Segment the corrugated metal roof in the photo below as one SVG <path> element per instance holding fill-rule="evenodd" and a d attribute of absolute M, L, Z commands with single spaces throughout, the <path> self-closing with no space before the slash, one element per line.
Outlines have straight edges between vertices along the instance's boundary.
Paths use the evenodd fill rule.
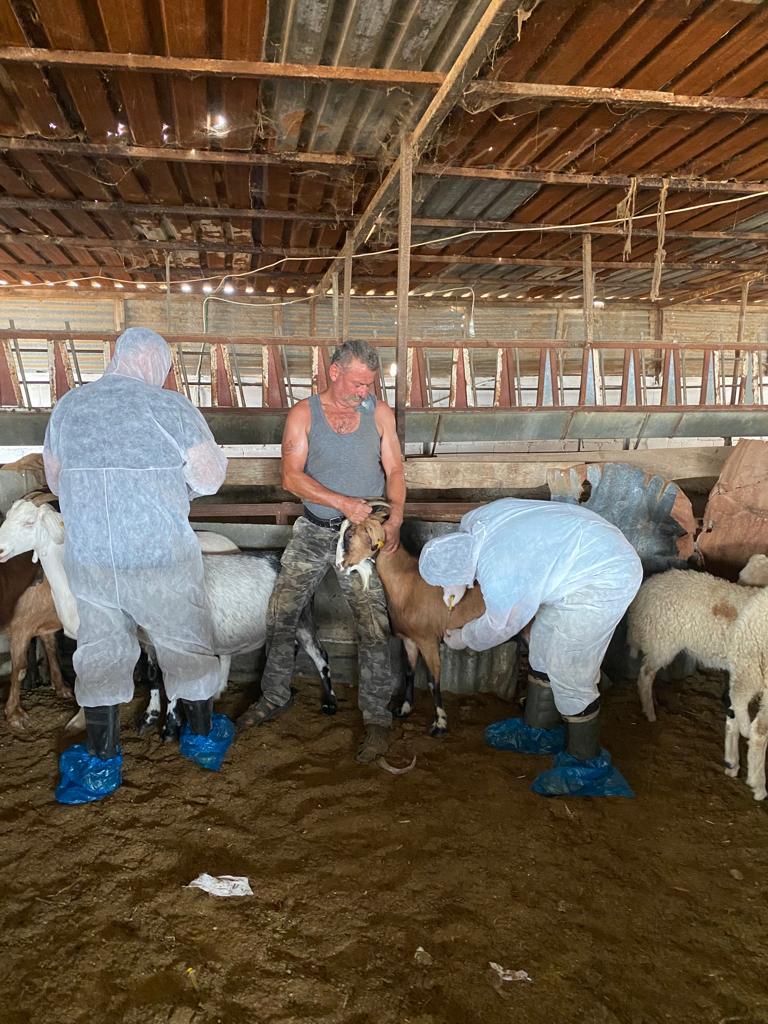
<path fill-rule="evenodd" d="M 0 154 L 0 193 L 20 201 L 17 208 L 0 207 L 0 274 L 57 282 L 75 273 L 104 272 L 146 282 L 162 279 L 167 242 L 188 242 L 193 248 L 170 252 L 174 277 L 227 274 L 268 264 L 287 247 L 302 255 L 256 278 L 256 288 L 305 289 L 320 279 L 328 260 L 306 254 L 338 250 L 350 219 L 363 210 L 399 144 L 401 130 L 414 127 L 435 89 L 413 84 L 387 88 L 324 78 L 262 81 L 178 72 L 171 74 L 60 64 L 48 69 L 6 61 L 0 81 L 0 131 L 30 146 Z M 48 0 L 32 4 L 0 0 L 0 45 L 71 51 L 318 64 L 323 66 L 447 72 L 487 6 L 487 0 L 251 0 L 153 0 L 153 4 L 76 0 Z M 537 4 L 520 1 L 526 17 L 498 50 L 482 75 L 501 81 L 656 90 L 695 96 L 764 97 L 768 5 L 726 0 L 551 0 Z M 443 127 L 428 156 L 439 164 L 595 174 L 647 174 L 761 180 L 768 174 L 765 116 L 530 99 L 493 103 L 469 92 Z M 611 218 L 623 189 L 424 176 L 417 178 L 415 215 L 424 219 L 515 220 L 533 225 Z M 697 260 L 729 259 L 763 270 L 764 242 L 667 238 L 663 291 L 690 291 L 719 280 L 718 268 L 695 267 Z M 413 266 L 414 279 L 466 280 L 551 297 L 580 275 L 573 268 L 419 264 Z M 454 240 L 452 254 L 580 260 L 580 237 L 534 233 Z M 743 203 L 668 216 L 669 229 L 766 230 L 768 201 L 757 196 Z M 200 159 L 108 158 L 91 149 L 81 153 L 39 152 L 33 144 L 46 140 L 187 150 L 194 147 Z M 254 152 L 331 154 L 367 160 L 351 166 L 256 166 L 204 160 L 208 149 L 218 157 Z M 638 298 L 647 296 L 651 274 L 629 264 L 626 270 L 597 269 L 598 282 Z M 624 240 L 615 236 L 594 236 L 594 261 L 618 261 Z M 394 284 L 394 261 L 365 264 L 379 294 Z M 23 206 L 38 199 L 118 204 L 107 209 Z M 711 194 L 673 192 L 667 210 L 712 200 Z M 205 213 L 220 207 L 280 214 L 279 220 Z M 632 261 L 651 261 L 656 240 L 637 236 Z M 640 189 L 637 212 L 654 212 L 657 192 Z M 392 239 L 391 217 L 369 243 Z M 311 222 L 315 214 L 342 220 Z"/>

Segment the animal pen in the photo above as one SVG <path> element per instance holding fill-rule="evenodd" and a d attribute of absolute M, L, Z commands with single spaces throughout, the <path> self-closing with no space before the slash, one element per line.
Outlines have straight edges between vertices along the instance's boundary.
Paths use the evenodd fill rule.
<path fill-rule="evenodd" d="M 333 348 L 349 338 L 369 341 L 381 358 L 373 390 L 394 409 L 408 488 L 404 542 L 414 549 L 479 505 L 506 495 L 596 502 L 602 480 L 619 470 L 648 496 L 641 524 L 673 506 L 686 539 L 706 556 L 717 501 L 741 500 L 750 525 L 740 554 L 705 563 L 733 579 L 752 551 L 768 552 L 761 439 L 768 438 L 768 172 L 766 67 L 768 5 L 744 0 L 106 0 L 0 0 L 0 441 L 4 463 L 40 451 L 51 410 L 66 393 L 100 377 L 126 327 L 152 327 L 168 340 L 174 361 L 165 384 L 199 406 L 230 460 L 222 492 L 193 503 L 190 519 L 248 548 L 284 548 L 302 505 L 282 487 L 278 447 L 289 408 L 326 387 Z M 335 718 L 319 715 L 317 677 L 299 660 L 293 713 L 238 737 L 220 774 L 202 773 L 133 723 L 148 699 L 142 686 L 123 715 L 126 784 L 104 804 L 64 809 L 52 801 L 57 758 L 72 709 L 45 686 L 24 690 L 25 735 L 0 726 L 0 816 L 4 873 L 0 989 L 5 1023 L 113 1021 L 128 1024 L 376 1024 L 738 1022 L 768 1021 L 764 976 L 767 913 L 761 887 L 768 863 L 765 806 L 722 770 L 724 676 L 681 666 L 657 683 L 658 722 L 645 722 L 625 658 L 608 665 L 606 745 L 634 788 L 636 800 L 543 800 L 528 790 L 542 760 L 492 751 L 482 742 L 485 725 L 520 713 L 516 687 L 523 658 L 514 643 L 482 655 L 450 651 L 442 674 L 451 731 L 440 740 L 426 734 L 432 710 L 422 693 L 411 718 L 396 725 L 389 761 L 414 770 L 395 775 L 354 765 L 356 635 L 337 587 L 326 580 L 315 608 L 340 702 Z M 234 717 L 257 693 L 260 664 L 241 658 L 220 707 Z M 198 874 L 248 876 L 253 895 L 220 899 L 187 886 Z M 0 509 L 42 483 L 30 470 L 0 473 Z"/>

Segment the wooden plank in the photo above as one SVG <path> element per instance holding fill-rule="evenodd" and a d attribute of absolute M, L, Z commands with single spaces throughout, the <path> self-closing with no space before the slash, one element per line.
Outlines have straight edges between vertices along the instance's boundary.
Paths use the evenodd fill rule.
<path fill-rule="evenodd" d="M 395 410 L 397 435 L 403 453 L 405 449 L 409 332 L 408 328 L 410 275 L 413 168 L 413 143 L 410 135 L 405 135 L 401 142 L 400 156 L 401 164 L 399 186 L 399 210 L 396 305 L 396 363 L 397 369 L 395 395 Z"/>
<path fill-rule="evenodd" d="M 759 97 L 735 97 L 710 95 L 698 96 L 652 90 L 572 85 L 562 85 L 527 82 L 479 81 L 469 84 L 465 95 L 467 99 L 474 95 L 480 96 L 486 103 L 490 100 L 506 102 L 523 98 L 584 104 L 609 104 L 646 109 L 672 109 L 685 111 L 753 114 L 768 115 L 768 99 Z"/>
<path fill-rule="evenodd" d="M 545 486 L 547 470 L 583 464 L 627 463 L 672 480 L 717 478 L 732 449 L 725 446 L 702 446 L 686 448 L 665 448 L 625 451 L 617 449 L 575 452 L 512 453 L 508 454 L 440 456 L 428 458 L 408 458 L 405 463 L 406 481 L 409 489 L 444 491 L 452 489 L 523 489 Z M 235 458 L 229 460 L 225 486 L 236 487 L 266 486 L 281 488 L 280 458 Z"/>
<path fill-rule="evenodd" d="M 236 79 L 262 79 L 312 80 L 357 83 L 385 88 L 423 86 L 436 88 L 443 84 L 445 76 L 439 72 L 415 71 L 405 69 L 353 67 L 228 59 L 169 57 L 144 53 L 126 53 L 2 46 L 0 50 L 0 61 L 12 64 L 30 65 L 46 68 L 52 66 L 70 68 L 105 68 L 131 72 L 146 72 L 192 76 L 220 76 Z"/>

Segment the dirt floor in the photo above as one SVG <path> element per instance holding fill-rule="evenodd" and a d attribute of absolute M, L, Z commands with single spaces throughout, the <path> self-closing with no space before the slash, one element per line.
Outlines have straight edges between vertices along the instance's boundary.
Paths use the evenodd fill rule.
<path fill-rule="evenodd" d="M 496 752 L 483 746 L 482 727 L 510 714 L 511 707 L 492 697 L 448 699 L 452 733 L 443 741 L 425 736 L 430 701 L 422 695 L 412 722 L 398 728 L 391 760 L 402 765 L 416 752 L 417 768 L 401 778 L 354 764 L 352 754 L 361 728 L 350 689 L 335 720 L 319 715 L 317 685 L 303 682 L 294 712 L 237 739 L 220 774 L 205 773 L 154 738 L 140 739 L 130 725 L 135 708 L 125 710 L 125 786 L 102 804 L 77 808 L 58 807 L 52 797 L 66 708 L 41 689 L 24 696 L 36 733 L 21 741 L 0 724 L 0 823 L 2 870 L 0 1018 L 4 1024 L 278 1024 L 497 1024 L 596 1024 L 664 1022 L 707 1024 L 768 1021 L 768 900 L 768 808 L 755 802 L 743 781 L 726 779 L 721 770 L 722 715 L 715 684 L 699 678 L 661 689 L 660 720 L 654 727 L 642 720 L 634 687 L 617 685 L 607 697 L 606 743 L 638 794 L 631 800 L 547 800 L 529 793 L 529 783 L 548 760 Z M 249 876 L 255 896 L 222 900 L 183 886 L 202 872 Z M 490 961 L 532 978 L 493 985 Z M 222 710 L 241 711 L 247 694 L 234 688 Z"/>

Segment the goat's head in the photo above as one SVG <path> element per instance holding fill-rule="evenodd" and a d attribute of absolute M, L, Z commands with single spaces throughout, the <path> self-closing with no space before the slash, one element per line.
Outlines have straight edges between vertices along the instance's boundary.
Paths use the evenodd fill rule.
<path fill-rule="evenodd" d="M 346 521 L 341 526 L 336 554 L 336 566 L 348 574 L 355 571 L 361 575 L 364 587 L 367 588 L 371 573 L 373 560 L 386 542 L 383 526 L 389 515 L 389 503 L 378 500 L 370 501 L 373 508 L 372 514 L 359 525 Z"/>
<path fill-rule="evenodd" d="M 59 545 L 64 541 L 64 528 L 61 516 L 47 503 L 38 503 L 28 498 L 23 498 L 14 502 L 0 528 L 0 562 L 6 562 L 11 558 L 28 551 L 34 551 L 33 559 L 36 560 L 39 549 L 51 540 Z"/>
<path fill-rule="evenodd" d="M 747 563 L 742 569 L 739 574 L 738 581 L 740 585 L 746 586 L 765 587 L 768 583 L 768 555 L 760 553 L 752 555 Z"/>

